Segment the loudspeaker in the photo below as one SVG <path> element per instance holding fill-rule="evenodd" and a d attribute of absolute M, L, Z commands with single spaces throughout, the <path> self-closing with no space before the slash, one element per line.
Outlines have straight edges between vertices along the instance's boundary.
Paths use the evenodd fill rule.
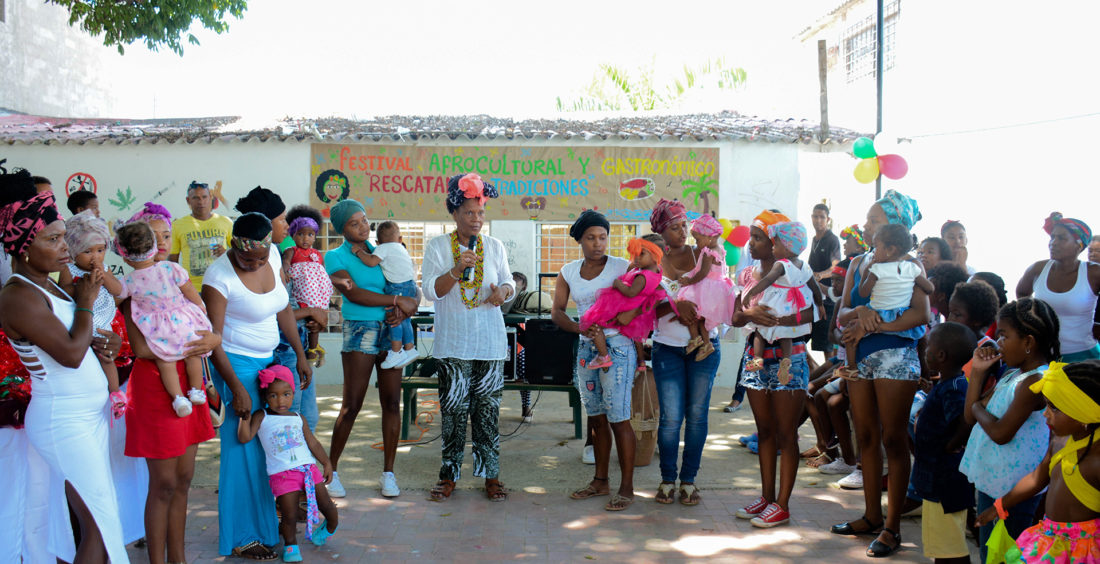
<path fill-rule="evenodd" d="M 506 326 L 506 334 L 507 346 L 505 362 L 503 368 L 503 379 L 506 381 L 515 381 L 517 378 L 517 333 L 516 327 Z"/>
<path fill-rule="evenodd" d="M 525 351 L 526 378 L 529 383 L 567 385 L 572 383 L 579 335 L 563 331 L 549 319 L 528 319 L 525 325 Z"/>

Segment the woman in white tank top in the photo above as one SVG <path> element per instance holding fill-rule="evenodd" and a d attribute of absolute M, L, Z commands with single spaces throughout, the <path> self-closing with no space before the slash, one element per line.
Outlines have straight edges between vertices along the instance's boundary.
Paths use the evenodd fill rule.
<path fill-rule="evenodd" d="M 28 440 L 59 479 L 52 479 L 49 504 L 50 533 L 46 541 L 51 553 L 62 560 L 128 562 L 108 456 L 107 385 L 97 354 L 106 360 L 114 358 L 120 339 L 94 339 L 91 307 L 102 283 L 100 276 L 89 276 L 77 283 L 75 300 L 49 279 L 49 274 L 64 269 L 69 259 L 64 237 L 64 222 L 60 220 L 51 192 L 37 195 L 26 171 L 0 175 L 0 225 L 5 249 L 13 258 L 13 275 L 0 293 L 0 322 L 33 379 L 33 395 L 25 417 Z M 79 548 L 74 546 L 65 498 L 74 509 L 83 533 Z"/>
<path fill-rule="evenodd" d="M 1100 348 L 1095 337 L 1094 319 L 1100 285 L 1100 264 L 1079 260 L 1080 253 L 1087 248 L 1092 236 L 1091 230 L 1083 221 L 1065 217 L 1055 211 L 1046 221 L 1044 228 L 1050 236 L 1050 259 L 1037 262 L 1028 269 L 1017 286 L 1017 298 L 1032 297 L 1046 301 L 1057 313 L 1060 325 L 1059 337 L 1062 355 L 1061 361 L 1069 363 L 1090 359 L 1100 359 Z"/>

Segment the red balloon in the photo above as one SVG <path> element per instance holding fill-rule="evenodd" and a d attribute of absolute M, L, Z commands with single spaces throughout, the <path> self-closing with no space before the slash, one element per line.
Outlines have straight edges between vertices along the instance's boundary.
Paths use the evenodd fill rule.
<path fill-rule="evenodd" d="M 727 239 L 730 243 L 739 248 L 744 246 L 750 238 L 751 234 L 750 227 L 743 225 L 739 225 L 732 229 L 728 238 Z"/>
<path fill-rule="evenodd" d="M 892 154 L 878 156 L 878 163 L 881 174 L 891 179 L 899 179 L 905 176 L 908 171 L 908 165 L 905 159 L 899 155 Z"/>

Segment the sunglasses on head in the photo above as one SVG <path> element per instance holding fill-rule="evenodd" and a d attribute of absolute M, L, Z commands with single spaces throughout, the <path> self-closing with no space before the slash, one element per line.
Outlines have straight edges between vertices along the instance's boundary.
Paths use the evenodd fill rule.
<path fill-rule="evenodd" d="M 208 189 L 208 183 L 200 183 L 196 181 L 192 181 L 188 187 L 188 191 L 195 189 Z"/>

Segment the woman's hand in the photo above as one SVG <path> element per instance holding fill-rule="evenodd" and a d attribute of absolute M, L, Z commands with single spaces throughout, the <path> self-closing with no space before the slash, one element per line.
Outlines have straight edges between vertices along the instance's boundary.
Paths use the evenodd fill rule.
<path fill-rule="evenodd" d="M 600 333 L 604 330 L 599 326 L 595 324 L 591 324 L 585 332 L 584 330 L 584 335 L 589 339 L 596 339 Z"/>
<path fill-rule="evenodd" d="M 312 374 L 313 368 L 311 364 L 305 356 L 302 355 L 297 358 L 297 370 L 301 384 L 301 389 L 305 389 L 308 388 L 312 380 Z"/>
<path fill-rule="evenodd" d="M 396 302 L 397 308 L 401 310 L 405 317 L 410 317 L 416 314 L 419 304 L 414 298 L 405 296 L 398 296 Z"/>
<path fill-rule="evenodd" d="M 222 343 L 221 336 L 211 331 L 203 330 L 198 330 L 195 332 L 200 338 L 185 344 L 185 352 L 187 356 L 200 356 L 212 351 Z"/>
<path fill-rule="evenodd" d="M 495 307 L 500 307 L 506 300 L 508 293 L 508 286 L 498 286 L 494 284 L 490 284 L 491 294 L 481 303 L 488 304 Z"/>
<path fill-rule="evenodd" d="M 750 322 L 763 327 L 773 327 L 778 325 L 779 321 L 777 317 L 772 312 L 772 310 L 769 306 L 757 304 L 741 312 L 749 318 Z"/>
<path fill-rule="evenodd" d="M 468 268 L 474 267 L 477 260 L 477 256 L 475 252 L 469 249 L 462 252 L 456 261 L 455 266 L 458 270 L 463 271 Z"/>
<path fill-rule="evenodd" d="M 857 306 L 856 311 L 859 322 L 865 333 L 872 333 L 879 330 L 879 325 L 883 323 L 881 318 L 878 313 L 868 307 L 862 306 Z"/>
<path fill-rule="evenodd" d="M 113 361 L 121 348 L 122 340 L 120 336 L 108 330 L 102 329 L 96 329 L 97 335 L 93 336 L 92 345 L 93 350 L 98 358 L 102 361 Z"/>
<path fill-rule="evenodd" d="M 395 327 L 400 324 L 409 317 L 401 309 L 394 307 L 389 307 L 385 309 L 385 314 L 384 323 L 391 327 Z"/>
<path fill-rule="evenodd" d="M 863 327 L 857 320 L 845 326 L 842 333 L 841 340 L 844 345 L 856 345 L 867 333 L 863 328 Z"/>
<path fill-rule="evenodd" d="M 686 326 L 695 324 L 698 320 L 697 309 L 695 303 L 685 300 L 675 301 L 674 311 L 677 313 L 677 320 L 682 324 Z"/>
<path fill-rule="evenodd" d="M 88 274 L 73 282 L 75 291 L 74 300 L 77 307 L 88 309 L 92 308 L 102 285 L 104 276 L 102 268 L 97 270 L 93 270 Z"/>
<path fill-rule="evenodd" d="M 248 420 L 251 414 L 252 406 L 251 398 L 247 391 L 240 385 L 238 380 L 238 384 L 232 391 L 233 399 L 230 405 L 239 418 L 243 420 Z"/>

